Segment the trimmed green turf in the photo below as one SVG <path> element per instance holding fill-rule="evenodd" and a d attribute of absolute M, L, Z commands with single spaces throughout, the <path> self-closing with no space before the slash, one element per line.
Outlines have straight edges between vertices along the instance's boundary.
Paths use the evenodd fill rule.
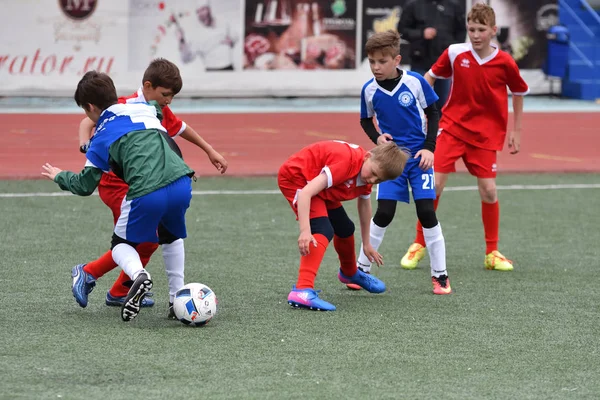
<path fill-rule="evenodd" d="M 2 210 L 0 289 L 0 399 L 255 398 L 290 399 L 294 398 L 521 399 L 597 398 L 600 388 L 597 289 L 600 189 L 568 189 L 560 190 L 501 190 L 501 251 L 514 260 L 517 269 L 511 274 L 483 270 L 484 247 L 478 195 L 473 191 L 445 192 L 438 212 L 446 240 L 450 278 L 455 293 L 449 297 L 432 295 L 427 257 L 416 271 L 402 271 L 397 263 L 412 240 L 415 215 L 413 206 L 400 206 L 380 250 L 387 264 L 374 272 L 388 284 L 388 291 L 380 296 L 348 291 L 336 279 L 337 264 L 333 248 L 327 253 L 317 280 L 323 298 L 337 305 L 337 312 L 322 313 L 290 309 L 285 300 L 298 271 L 297 226 L 292 212 L 281 195 L 195 195 L 188 216 L 186 281 L 207 283 L 219 296 L 219 314 L 205 328 L 190 328 L 166 319 L 166 282 L 159 250 L 148 267 L 154 273 L 156 308 L 145 309 L 133 323 L 122 323 L 116 309 L 103 306 L 103 298 L 118 271 L 100 279 L 86 309 L 78 308 L 70 293 L 70 267 L 102 254 L 108 248 L 112 229 L 110 212 L 98 198 L 56 197 L 0 198 Z M 512 175 L 499 177 L 500 185 L 531 184 L 600 183 L 600 175 Z M 210 179 L 196 181 L 194 190 L 276 189 L 274 178 Z M 53 183 L 45 181 L 0 181 L 0 193 L 58 191 Z M 450 180 L 450 185 L 475 185 L 472 178 L 459 175 Z M 353 201 L 345 207 L 356 221 Z"/>

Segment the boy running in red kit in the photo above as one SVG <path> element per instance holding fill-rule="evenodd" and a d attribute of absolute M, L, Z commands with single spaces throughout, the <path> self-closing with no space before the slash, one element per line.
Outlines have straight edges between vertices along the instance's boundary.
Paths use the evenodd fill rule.
<path fill-rule="evenodd" d="M 382 264 L 382 256 L 370 245 L 371 193 L 372 185 L 401 175 L 408 157 L 395 143 L 391 142 L 377 146 L 368 152 L 357 145 L 339 141 L 322 141 L 308 146 L 291 156 L 280 168 L 278 175 L 278 186 L 296 214 L 300 230 L 298 246 L 301 255 L 298 279 L 288 297 L 288 302 L 291 306 L 324 311 L 332 311 L 337 308 L 332 304 L 320 299 L 314 288 L 315 279 L 327 247 L 332 239 L 340 262 L 339 280 L 346 284 L 355 284 L 372 293 L 383 293 L 386 288 L 384 283 L 375 277 L 357 269 L 354 236 L 355 227 L 342 206 L 341 202 L 357 198 L 357 202 L 364 252 L 373 263 Z"/>
<path fill-rule="evenodd" d="M 161 123 L 170 137 L 180 136 L 201 148 L 207 155 L 212 164 L 223 174 L 227 168 L 227 161 L 208 143 L 188 125 L 174 115 L 169 106 L 175 96 L 182 89 L 182 81 L 178 67 L 166 59 L 159 58 L 151 61 L 144 74 L 141 88 L 130 96 L 118 98 L 120 104 L 143 103 L 156 100 L 162 110 L 163 118 Z M 95 284 L 96 280 L 117 266 L 110 249 L 98 259 L 88 263 L 75 266 L 72 271 L 72 291 L 77 302 L 82 308 L 87 306 L 88 296 Z M 100 197 L 113 213 L 114 223 L 119 219 L 123 200 L 129 188 L 127 184 L 112 172 L 103 173 L 98 189 Z M 121 306 L 130 288 L 124 284 L 131 279 L 122 271 L 119 277 L 107 293 L 105 303 L 110 306 Z M 177 240 L 170 243 L 161 243 L 164 262 L 168 264 L 182 262 L 176 258 L 183 256 L 183 240 Z M 86 151 L 87 145 L 96 123 L 85 117 L 80 124 L 79 136 L 82 153 Z M 158 247 L 158 243 L 139 243 L 136 248 L 144 268 L 149 261 L 151 256 Z M 168 275 L 170 298 L 178 288 L 183 285 L 183 276 L 172 273 Z M 145 297 L 141 305 L 148 308 L 154 304 L 153 298 Z M 175 147 L 176 152 L 181 153 L 172 139 L 169 143 Z"/>
<path fill-rule="evenodd" d="M 499 229 L 499 206 L 496 186 L 497 152 L 502 150 L 506 138 L 508 115 L 508 100 L 507 85 L 513 95 L 514 127 L 507 137 L 511 155 L 520 151 L 523 98 L 530 90 L 522 78 L 516 63 L 509 54 L 498 49 L 491 41 L 497 31 L 494 9 L 478 2 L 470 11 L 467 18 L 467 26 L 470 43 L 455 44 L 446 49 L 425 77 L 431 85 L 438 79 L 454 79 L 449 99 L 443 110 L 434 162 L 436 194 L 436 208 L 449 174 L 456 171 L 455 164 L 458 159 L 462 158 L 470 174 L 476 177 L 479 189 L 486 246 L 484 265 L 489 270 L 513 271 L 513 263 L 498 251 Z M 425 254 L 425 244 L 421 225 L 417 223 L 417 237 L 400 263 L 404 269 L 414 269 Z"/>

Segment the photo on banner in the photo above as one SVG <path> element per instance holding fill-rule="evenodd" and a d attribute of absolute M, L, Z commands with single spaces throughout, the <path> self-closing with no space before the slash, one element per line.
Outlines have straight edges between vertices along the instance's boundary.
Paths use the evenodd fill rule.
<path fill-rule="evenodd" d="M 368 66 L 367 54 L 364 51 L 364 46 L 369 38 L 375 33 L 383 32 L 390 29 L 394 30 L 398 30 L 398 24 L 400 20 L 404 6 L 410 0 L 373 0 L 363 2 L 362 27 L 362 44 L 359 51 L 361 62 Z M 401 45 L 402 66 L 410 64 L 409 51 L 409 42 L 402 38 Z"/>
<path fill-rule="evenodd" d="M 164 57 L 176 63 L 182 71 L 189 70 L 210 72 L 215 71 L 231 71 L 241 69 L 241 24 L 242 12 L 240 0 L 129 0 L 129 45 L 128 64 L 129 70 L 144 70 L 151 60 L 158 57 Z"/>
<path fill-rule="evenodd" d="M 498 28 L 496 41 L 501 49 L 511 54 L 521 69 L 541 69 L 546 59 L 547 49 L 547 42 L 546 35 L 548 28 L 559 23 L 557 0 L 529 0 L 525 1 L 515 0 L 473 0 L 473 4 L 478 3 L 485 3 L 494 8 L 496 15 L 496 24 Z"/>
<path fill-rule="evenodd" d="M 321 0 L 313 1 L 291 0 L 246 0 L 245 16 L 244 69 L 352 69 L 356 69 L 357 0 Z"/>

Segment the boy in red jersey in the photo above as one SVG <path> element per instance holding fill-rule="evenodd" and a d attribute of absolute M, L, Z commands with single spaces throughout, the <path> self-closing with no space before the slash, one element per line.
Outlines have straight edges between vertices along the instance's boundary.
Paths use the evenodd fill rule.
<path fill-rule="evenodd" d="M 364 252 L 371 261 L 382 265 L 382 257 L 370 244 L 371 201 L 370 196 L 372 185 L 387 180 L 394 179 L 401 175 L 409 156 L 393 142 L 380 145 L 368 152 L 356 145 L 340 141 L 322 141 L 308 146 L 293 155 L 280 167 L 278 175 L 278 186 L 296 214 L 300 230 L 298 246 L 301 255 L 298 279 L 288 297 L 288 305 L 314 310 L 331 311 L 336 310 L 335 306 L 319 298 L 314 286 L 316 276 L 327 247 L 332 238 L 340 263 L 339 280 L 346 284 L 356 284 L 372 293 L 381 293 L 385 291 L 385 284 L 375 277 L 357 269 L 354 236 L 354 226 L 340 202 L 357 198 L 358 211 Z"/>
<path fill-rule="evenodd" d="M 160 105 L 163 115 L 161 123 L 170 137 L 180 136 L 201 148 L 207 155 L 212 164 L 223 174 L 227 168 L 227 161 L 208 143 L 188 125 L 174 115 L 169 106 L 176 94 L 181 90 L 182 82 L 178 66 L 165 59 L 159 58 L 151 61 L 144 74 L 141 87 L 135 94 L 117 99 L 119 103 L 135 103 L 155 101 Z M 98 259 L 88 263 L 75 266 L 72 271 L 72 291 L 77 302 L 82 308 L 87 306 L 88 296 L 95 284 L 96 280 L 117 266 L 110 249 Z M 121 205 L 128 190 L 128 185 L 113 173 L 103 173 L 98 189 L 101 200 L 112 210 L 115 225 L 121 213 Z M 110 306 L 121 306 L 129 290 L 125 284 L 131 279 L 122 271 L 119 277 L 107 293 L 105 303 Z M 183 240 L 176 240 L 169 243 L 161 243 L 164 261 L 168 265 L 184 265 L 178 258 L 183 256 Z M 85 152 L 87 144 L 93 132 L 95 123 L 88 118 L 84 118 L 80 124 L 79 135 L 81 151 Z M 158 247 L 157 243 L 141 243 L 136 247 L 144 268 L 149 261 L 151 256 Z M 168 268 L 169 293 L 171 298 L 177 289 L 183 285 L 183 274 Z M 142 306 L 152 306 L 155 302 L 147 296 L 142 302 Z M 170 143 L 181 156 L 178 146 L 170 139 Z"/>
<path fill-rule="evenodd" d="M 462 158 L 469 172 L 477 178 L 480 196 L 486 247 L 484 267 L 491 270 L 513 271 L 513 263 L 498 251 L 499 229 L 499 208 L 496 185 L 496 168 L 497 152 L 502 150 L 506 136 L 508 116 L 508 100 L 507 85 L 513 94 L 514 127 L 508 136 L 508 144 L 511 155 L 520 151 L 523 98 L 530 90 L 522 78 L 516 63 L 509 54 L 498 49 L 491 41 L 497 31 L 494 9 L 478 2 L 470 11 L 467 18 L 467 26 L 470 43 L 455 44 L 446 49 L 425 77 L 432 86 L 436 79 L 454 79 L 450 96 L 443 110 L 434 162 L 436 195 L 435 208 L 448 179 L 448 174 L 456 171 L 455 164 L 458 159 Z M 402 268 L 414 269 L 425 254 L 422 227 L 417 223 L 417 237 L 401 261 Z"/>

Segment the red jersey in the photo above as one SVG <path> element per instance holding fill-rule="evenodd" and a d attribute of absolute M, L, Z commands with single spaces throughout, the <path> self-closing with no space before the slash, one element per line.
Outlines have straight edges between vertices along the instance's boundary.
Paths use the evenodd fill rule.
<path fill-rule="evenodd" d="M 186 124 L 181 120 L 175 116 L 168 106 L 163 106 L 162 111 L 163 115 L 162 124 L 167 130 L 169 136 L 173 137 L 177 136 L 183 132 L 186 128 Z M 146 102 L 141 87 L 137 92 L 129 96 L 121 97 L 118 98 L 118 102 L 122 104 L 129 103 L 133 103 Z"/>
<path fill-rule="evenodd" d="M 509 54 L 496 48 L 494 52 L 482 60 L 473 49 L 471 43 L 462 43 L 449 46 L 432 67 L 429 73 L 433 78 L 453 79 L 452 87 L 448 100 L 442 110 L 442 117 L 440 121 L 440 128 L 474 146 L 485 149 L 498 151 L 503 149 L 506 134 L 508 119 L 508 97 L 507 86 L 514 95 L 526 95 L 529 91 L 528 86 L 521 76 L 515 61 Z"/>
<path fill-rule="evenodd" d="M 359 146 L 341 141 L 321 141 L 308 146 L 291 156 L 281 167 L 280 173 L 286 178 L 302 187 L 322 173 L 327 174 L 327 188 L 316 196 L 328 201 L 347 201 L 358 197 L 369 198 L 371 193 L 372 185 L 362 182 L 360 178 L 360 172 L 363 164 L 366 151 Z"/>
<path fill-rule="evenodd" d="M 175 115 L 167 105 L 162 108 L 163 118 L 161 122 L 162 126 L 166 128 L 169 136 L 174 137 L 182 133 L 186 128 L 186 123 L 175 116 Z M 112 172 L 104 173 L 101 179 L 100 186 L 109 186 L 117 188 L 121 187 L 127 187 L 127 184 L 120 179 Z M 131 103 L 147 102 L 140 87 L 137 92 L 129 96 L 121 97 L 118 98 L 118 103 L 122 104 Z"/>

